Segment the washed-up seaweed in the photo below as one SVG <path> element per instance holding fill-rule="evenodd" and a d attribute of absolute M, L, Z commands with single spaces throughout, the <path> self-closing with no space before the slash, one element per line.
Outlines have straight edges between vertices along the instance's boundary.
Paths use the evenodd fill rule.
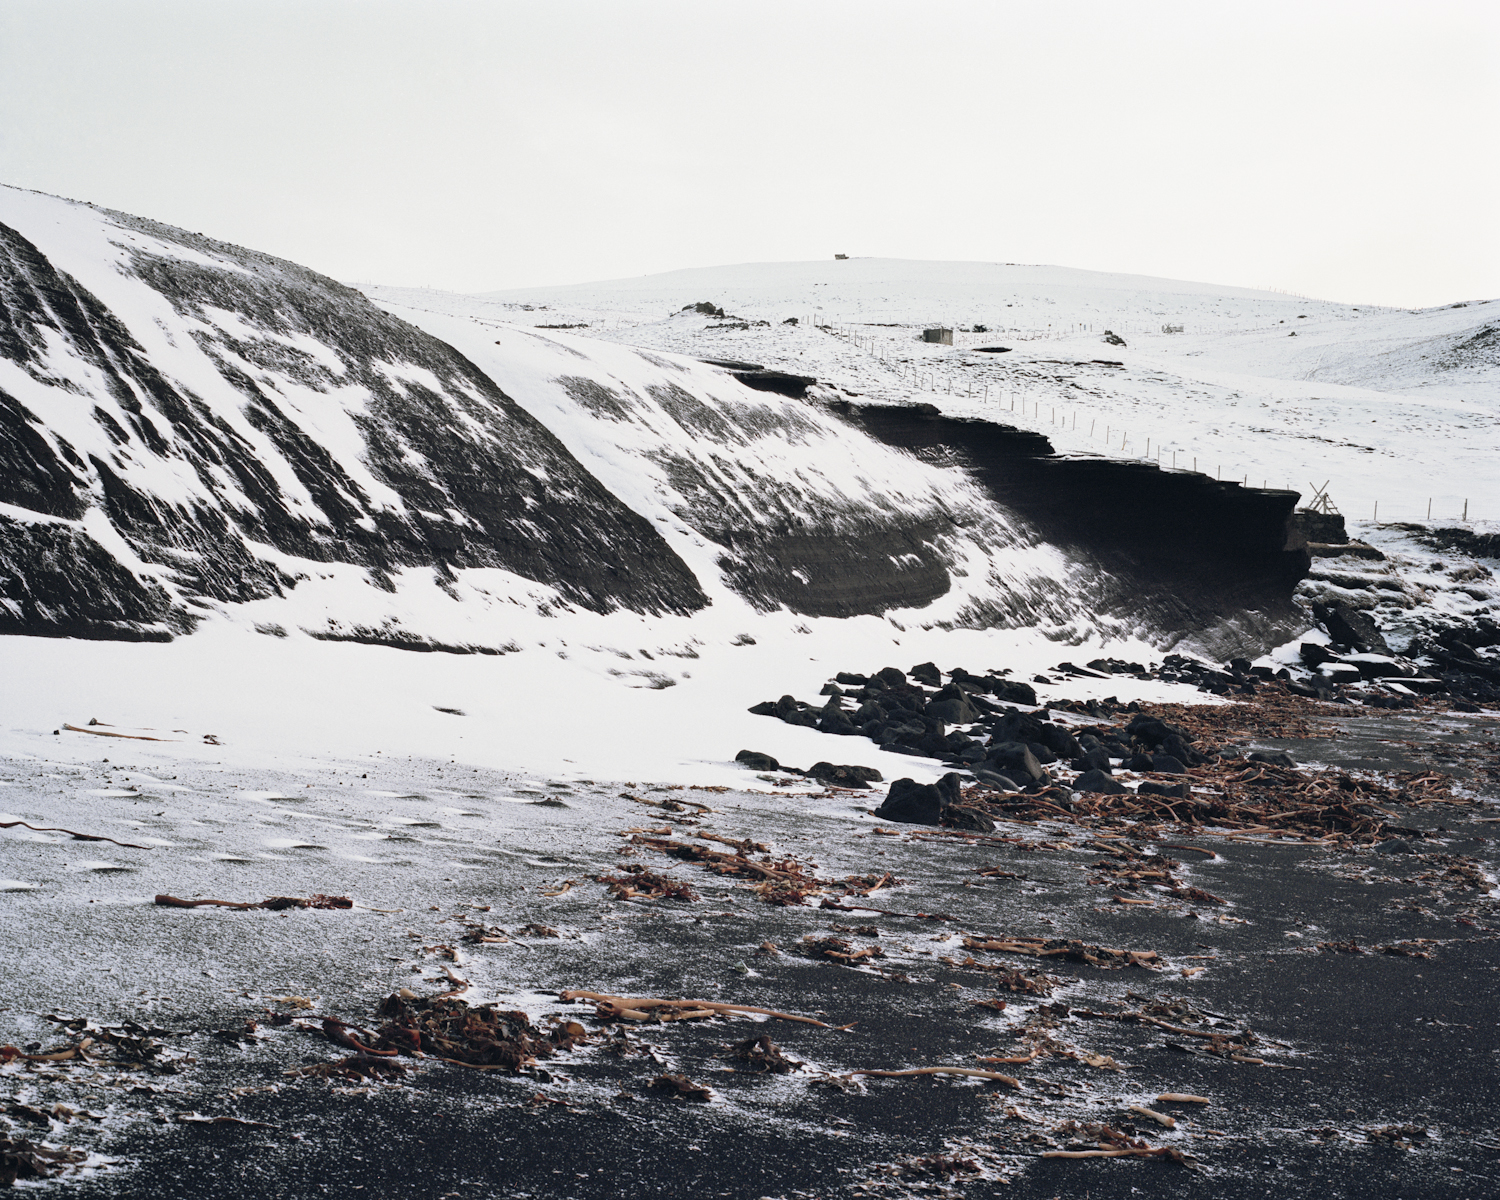
<path fill-rule="evenodd" d="M 559 1025 L 547 1034 L 535 1027 L 525 1012 L 499 1010 L 489 1006 L 472 1007 L 463 1000 L 451 997 L 427 999 L 392 994 L 380 1005 L 379 1015 L 387 1020 L 375 1035 L 369 1052 L 408 1055 L 424 1055 L 470 1067 L 518 1072 L 582 1038 L 585 1031 L 575 1023 Z M 357 1036 L 362 1031 L 341 1022 L 343 1037 L 330 1033 L 334 1040 L 362 1049 Z"/>
<path fill-rule="evenodd" d="M 1195 1028 L 1165 1020 L 1161 1017 L 1142 1010 L 1107 1012 L 1084 1009 L 1071 1009 L 1070 1015 L 1087 1019 L 1112 1021 L 1147 1025 L 1181 1037 L 1188 1037 L 1205 1041 L 1207 1045 L 1199 1048 L 1199 1052 L 1245 1061 L 1244 1049 L 1260 1040 L 1251 1029 L 1238 1030 L 1221 1028 L 1207 1024 L 1210 1018 L 1185 1005 L 1167 1008 L 1169 1012 L 1181 1013 L 1188 1019 L 1196 1019 L 1205 1023 L 1203 1028 Z"/>
<path fill-rule="evenodd" d="M 19 1180 L 51 1178 L 86 1160 L 88 1156 L 85 1152 L 68 1147 L 54 1147 L 21 1138 L 0 1134 L 0 1186 L 12 1186 Z"/>
<path fill-rule="evenodd" d="M 13 1045 L 0 1045 L 0 1064 L 18 1061 L 27 1063 L 55 1065 L 65 1063 L 93 1064 L 106 1061 L 119 1070 L 146 1070 L 160 1074 L 176 1074 L 193 1059 L 185 1054 L 171 1054 L 158 1037 L 173 1036 L 172 1031 L 143 1027 L 129 1021 L 117 1026 L 100 1027 L 85 1018 L 65 1018 L 49 1015 L 48 1019 L 59 1025 L 60 1031 L 70 1041 L 65 1045 L 28 1053 Z"/>
<path fill-rule="evenodd" d="M 734 1045 L 729 1056 L 732 1060 L 749 1065 L 738 1069 L 762 1074 L 767 1073 L 786 1074 L 795 1071 L 805 1064 L 788 1058 L 767 1034 L 749 1037 Z"/>
<path fill-rule="evenodd" d="M 121 842 L 106 836 L 81 833 L 66 829 L 53 827 L 38 827 L 20 820 L 0 822 L 0 829 L 18 827 L 23 827 L 36 832 L 58 832 L 65 833 L 74 840 L 89 842 L 107 842 L 121 847 L 146 850 L 152 848 L 141 844 Z"/>
<path fill-rule="evenodd" d="M 1019 1089 L 1021 1085 L 1019 1079 L 997 1072 L 965 1067 L 937 1066 L 896 1070 L 864 1069 L 842 1073 L 842 1078 L 851 1079 L 860 1076 L 886 1078 L 908 1078 L 941 1075 L 978 1078 L 1002 1083 L 1012 1088 Z"/>
<path fill-rule="evenodd" d="M 407 1075 L 407 1068 L 398 1061 L 364 1054 L 355 1054 L 339 1060 L 305 1065 L 288 1071 L 289 1075 L 320 1078 L 339 1079 L 355 1082 L 399 1079 Z"/>
<path fill-rule="evenodd" d="M 1164 964 L 1161 956 L 1155 951 L 1122 950 L 1087 944 L 1078 939 L 1029 937 L 1013 935 L 963 935 L 964 949 L 1016 954 L 1040 958 L 1054 958 L 1098 967 L 1158 969 Z"/>
<path fill-rule="evenodd" d="M 821 879 L 807 871 L 805 866 L 790 856 L 778 860 L 768 853 L 758 860 L 749 857 L 750 851 L 724 852 L 658 835 L 655 831 L 631 831 L 629 844 L 646 847 L 685 861 L 699 863 L 716 874 L 753 881 L 753 890 L 767 903 L 784 906 L 801 905 L 807 897 L 837 891 L 843 895 L 866 895 L 896 881 L 888 874 L 850 877 L 844 881 Z"/>
<path fill-rule="evenodd" d="M 159 894 L 154 897 L 157 906 L 188 908 L 214 906 L 239 910 L 260 909 L 279 911 L 296 908 L 325 910 L 340 909 L 352 909 L 355 905 L 349 897 L 315 894 L 306 898 L 281 896 L 269 898 L 259 902 L 238 902 L 209 899 L 188 900 L 165 894 Z"/>
<path fill-rule="evenodd" d="M 795 947 L 797 952 L 808 957 L 833 961 L 846 966 L 855 966 L 867 960 L 885 957 L 885 952 L 877 943 L 858 948 L 849 940 L 831 936 L 820 936 L 808 934 Z"/>
<path fill-rule="evenodd" d="M 696 1084 L 681 1074 L 664 1074 L 653 1079 L 649 1086 L 652 1091 L 692 1101 L 706 1102 L 712 1098 L 712 1092 L 709 1088 Z"/>
<path fill-rule="evenodd" d="M 621 900 L 640 898 L 649 899 L 674 899 L 697 902 L 700 898 L 690 885 L 667 876 L 653 873 L 638 865 L 630 864 L 623 868 L 624 875 L 602 874 L 594 877 L 595 881 L 606 885 L 610 894 Z"/>
<path fill-rule="evenodd" d="M 811 1018 L 760 1007 L 699 1000 L 672 1000 L 646 997 L 632 998 L 583 990 L 565 990 L 559 994 L 565 1002 L 583 1001 L 593 1004 L 597 1015 L 605 1020 L 624 1019 L 636 1021 L 685 1019 L 729 1014 L 760 1015 L 830 1029 L 846 1029 L 852 1026 L 836 1026 Z"/>

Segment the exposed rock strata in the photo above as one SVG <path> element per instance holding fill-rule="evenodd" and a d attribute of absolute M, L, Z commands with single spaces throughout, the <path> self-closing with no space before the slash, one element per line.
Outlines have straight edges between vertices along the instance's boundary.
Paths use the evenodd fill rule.
<path fill-rule="evenodd" d="M 838 403 L 834 409 L 866 432 L 927 459 L 965 468 L 999 504 L 1019 514 L 1050 542 L 1100 567 L 1101 608 L 1140 615 L 1147 626 L 1184 635 L 1217 653 L 1235 653 L 1305 628 L 1305 618 L 1293 600 L 1293 590 L 1311 565 L 1305 539 L 1292 521 L 1296 492 L 1247 488 L 1192 472 L 1163 470 L 1144 462 L 1057 456 L 1045 436 L 986 421 L 945 417 L 931 405 L 897 406 Z"/>

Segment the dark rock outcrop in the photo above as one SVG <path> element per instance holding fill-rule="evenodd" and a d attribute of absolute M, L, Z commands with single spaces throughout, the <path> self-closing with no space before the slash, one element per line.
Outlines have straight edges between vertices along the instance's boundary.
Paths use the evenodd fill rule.
<path fill-rule="evenodd" d="M 896 779 L 890 786 L 886 799 L 874 814 L 877 818 L 903 823 L 939 825 L 951 806 L 958 804 L 961 798 L 959 775 L 950 771 L 931 785 L 919 784 L 909 778 Z"/>
<path fill-rule="evenodd" d="M 1389 654 L 1389 648 L 1379 628 L 1370 616 L 1340 601 L 1334 601 L 1328 604 L 1315 603 L 1313 607 L 1314 617 L 1334 643 L 1353 647 L 1361 651 L 1383 654 Z"/>
<path fill-rule="evenodd" d="M 1151 463 L 1123 459 L 1058 457 L 1045 436 L 988 421 L 945 417 L 932 405 L 859 405 L 843 402 L 829 406 L 860 429 L 933 462 L 962 466 L 987 489 L 991 497 L 1069 553 L 1100 568 L 1096 605 L 1108 612 L 1127 612 L 1164 632 L 1196 638 L 1218 652 L 1261 651 L 1294 632 L 1302 618 L 1292 592 L 1311 566 L 1305 538 L 1292 521 L 1297 492 L 1249 488 L 1188 471 L 1161 470 Z M 1224 625 L 1228 614 L 1236 614 L 1234 628 Z"/>
<path fill-rule="evenodd" d="M 733 370 L 734 377 L 747 386 L 757 390 L 778 394 L 793 398 L 802 399 L 806 397 L 807 389 L 817 382 L 816 378 L 766 369 Z"/>

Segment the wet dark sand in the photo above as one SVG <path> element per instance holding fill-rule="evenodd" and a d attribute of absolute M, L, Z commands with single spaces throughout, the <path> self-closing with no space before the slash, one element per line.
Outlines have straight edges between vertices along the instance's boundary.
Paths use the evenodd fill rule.
<path fill-rule="evenodd" d="M 285 1070 L 342 1054 L 313 1033 L 263 1028 L 258 1042 L 238 1046 L 202 1033 L 168 1042 L 199 1060 L 182 1074 L 138 1080 L 179 1094 L 136 1094 L 56 1068 L 57 1082 L 0 1072 L 0 1095 L 59 1100 L 109 1114 L 97 1133 L 57 1124 L 49 1140 L 93 1146 L 124 1161 L 68 1187 L 81 1194 L 117 1197 L 486 1196 L 851 1196 L 855 1195 L 1488 1197 L 1500 1193 L 1500 922 L 1495 895 L 1453 881 L 1450 855 L 1476 858 L 1495 883 L 1495 807 L 1430 806 L 1401 814 L 1402 823 L 1431 833 L 1403 855 L 1172 837 L 1218 851 L 1217 859 L 1172 850 L 1187 880 L 1230 901 L 1224 909 L 1165 901 L 1152 908 L 1112 905 L 1085 870 L 1099 852 L 872 837 L 866 801 L 684 793 L 719 810 L 696 828 L 761 839 L 819 865 L 820 876 L 889 869 L 908 882 L 868 901 L 891 910 L 954 913 L 955 923 L 769 906 L 698 867 L 647 854 L 621 860 L 616 832 L 663 817 L 602 787 L 557 809 L 473 801 L 490 822 L 443 818 L 434 829 L 408 827 L 404 867 L 353 863 L 323 854 L 239 877 L 234 898 L 344 890 L 404 914 L 169 911 L 117 897 L 104 918 L 89 912 L 83 884 L 54 896 L 5 894 L 0 951 L 8 980 L 0 1040 L 31 1036 L 39 1010 L 117 1020 L 143 1012 L 140 991 L 173 997 L 150 1005 L 149 1020 L 176 1030 L 238 1027 L 290 991 L 320 998 L 316 1011 L 371 1024 L 378 999 L 403 983 L 431 995 L 434 957 L 419 948 L 457 938 L 453 911 L 509 929 L 540 919 L 565 935 L 466 948 L 458 972 L 475 981 L 474 998 L 506 994 L 540 1021 L 561 988 L 706 998 L 818 1015 L 851 1031 L 739 1019 L 630 1028 L 660 1056 L 613 1058 L 594 1045 L 546 1061 L 550 1081 L 427 1063 L 402 1086 L 361 1087 L 289 1078 Z M 936 962 L 965 952 L 931 939 L 958 931 L 1065 937 L 1162 954 L 1166 969 L 1105 970 L 1051 959 L 1045 969 L 1065 983 L 1048 999 L 994 991 L 989 975 Z M 1371 770 L 1432 765 L 1396 741 L 1477 743 L 1500 727 L 1493 719 L 1383 715 L 1351 721 L 1343 738 L 1286 744 L 1299 759 Z M 1014 1028 L 1048 1006 L 1058 1047 L 1115 1059 L 1117 1071 L 1056 1055 L 997 1069 L 1018 1076 L 1022 1089 L 950 1077 L 824 1082 L 857 1069 L 977 1064 L 977 1055 L 1021 1052 Z M 1075 1012 L 1182 999 L 1229 1030 L 1254 1029 L 1251 1064 L 1171 1048 L 1195 1042 L 1151 1026 L 1082 1018 Z M 1202 1171 L 1155 1160 L 1045 1160 L 1039 1152 L 1069 1145 L 1068 1120 L 1104 1123 L 1196 1157 Z M 633 861 L 693 883 L 705 897 L 695 903 L 614 903 L 585 876 Z M 829 921 L 878 926 L 878 937 L 834 930 L 859 945 L 879 941 L 886 976 L 790 953 L 804 933 L 829 933 Z M 808 1066 L 788 1077 L 726 1072 L 728 1047 L 761 1032 Z M 167 861 L 124 891 L 208 892 L 232 886 L 194 863 Z M 647 1085 L 668 1070 L 713 1088 L 711 1104 L 662 1099 Z M 975 1163 L 984 1177 L 966 1181 L 914 1173 L 914 1161 L 938 1153 Z M 182 1111 L 270 1122 L 274 1129 L 175 1124 Z M 1371 1138 L 1369 1130 L 1402 1125 L 1425 1129 L 1405 1149 Z M 1182 1119 L 1171 1133 L 1127 1109 L 1151 1104 Z M 1154 1104 L 1165 1091 L 1208 1096 L 1210 1107 Z M 450 865 L 460 845 L 492 863 L 461 874 Z M 1060 844 L 1067 826 L 1001 828 Z M 1416 941 L 1430 959 L 1383 954 L 1374 947 Z M 26 870 L 24 846 L 6 841 L 6 875 Z M 983 961 L 1031 968 L 1033 959 L 975 952 Z M 974 868 L 997 865 L 1026 878 L 978 878 Z M 563 876 L 578 881 L 563 897 L 543 897 Z M 1353 940 L 1364 954 L 1318 949 Z M 1004 1013 L 973 1004 L 999 995 Z M 99 982 L 108 961 L 121 983 Z M 756 957 L 765 940 L 785 953 Z"/>

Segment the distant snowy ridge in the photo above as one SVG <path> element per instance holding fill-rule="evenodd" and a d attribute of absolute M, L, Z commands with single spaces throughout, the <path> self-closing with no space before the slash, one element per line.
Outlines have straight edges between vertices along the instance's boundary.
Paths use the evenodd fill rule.
<path fill-rule="evenodd" d="M 1307 299 L 1268 291 L 1047 266 L 855 258 L 701 268 L 630 279 L 463 296 L 415 289 L 366 288 L 380 303 L 483 322 L 570 326 L 583 336 L 700 357 L 748 360 L 816 377 L 870 399 L 934 404 L 950 415 L 998 419 L 1044 434 L 1064 453 L 1084 452 L 1200 469 L 1211 476 L 1300 489 L 1328 481 L 1334 501 L 1355 520 L 1413 520 L 1442 519 L 1500 520 L 1500 304 L 1479 299 L 1415 311 Z M 921 344 L 921 328 L 941 324 L 953 327 L 953 346 Z M 700 301 L 725 309 L 724 319 L 680 310 Z M 1123 336 L 1125 346 L 1105 341 L 1104 330 Z M 1010 353 L 978 352 L 999 345 Z"/>

